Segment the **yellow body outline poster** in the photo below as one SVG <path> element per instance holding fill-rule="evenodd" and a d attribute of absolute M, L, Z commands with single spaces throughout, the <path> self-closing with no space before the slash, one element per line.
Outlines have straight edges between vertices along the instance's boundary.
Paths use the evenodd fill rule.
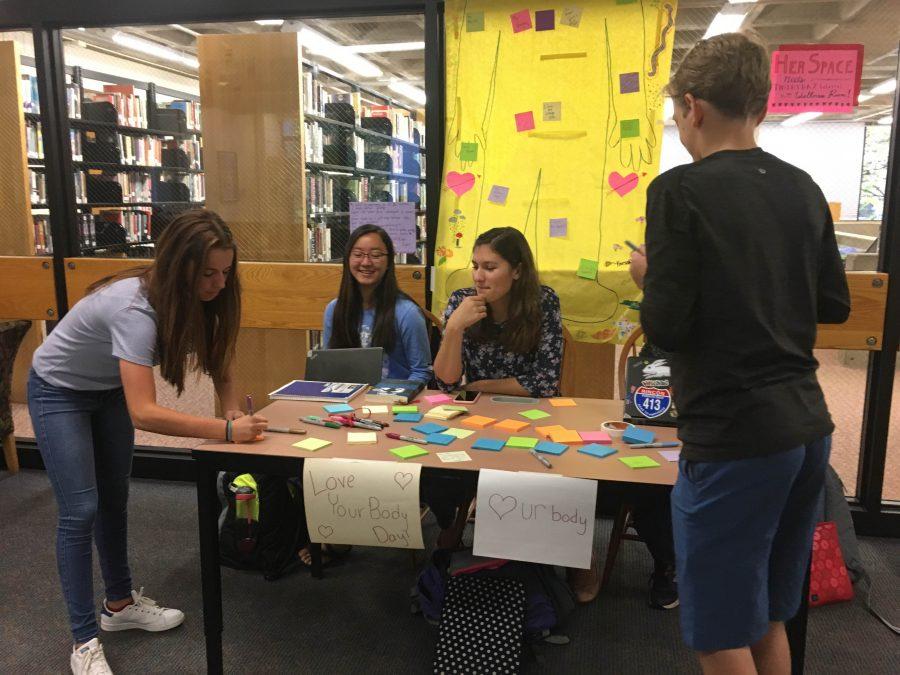
<path fill-rule="evenodd" d="M 637 312 L 624 304 L 641 296 L 628 275 L 629 253 L 625 240 L 643 243 L 646 186 L 658 173 L 662 129 L 663 89 L 669 77 L 677 0 L 596 0 L 575 5 L 525 6 L 519 1 L 447 0 L 445 7 L 447 106 L 444 169 L 435 260 L 435 284 L 432 311 L 442 314 L 451 291 L 471 285 L 470 258 L 472 244 L 480 233 L 498 225 L 520 228 L 530 243 L 543 282 L 560 294 L 564 322 L 577 340 L 597 342 L 620 341 L 636 326 Z"/>

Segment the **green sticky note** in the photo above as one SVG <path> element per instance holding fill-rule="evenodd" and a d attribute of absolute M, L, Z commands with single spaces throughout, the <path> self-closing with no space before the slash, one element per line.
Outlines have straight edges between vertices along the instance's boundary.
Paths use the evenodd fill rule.
<path fill-rule="evenodd" d="M 622 139 L 627 138 L 638 137 L 640 134 L 640 123 L 638 119 L 629 119 L 620 121 L 620 131 Z"/>
<path fill-rule="evenodd" d="M 484 31 L 484 12 L 470 12 L 466 14 L 466 32 L 480 32 Z"/>
<path fill-rule="evenodd" d="M 537 409 L 533 409 L 518 413 L 522 416 L 534 421 L 545 418 L 550 417 L 550 414 L 544 411 Z"/>
<path fill-rule="evenodd" d="M 314 452 L 331 444 L 331 441 L 310 437 L 293 444 L 293 446 L 307 451 Z"/>
<path fill-rule="evenodd" d="M 418 446 L 410 444 L 402 447 L 391 449 L 390 452 L 401 459 L 408 459 L 428 454 L 428 452 L 422 448 Z"/>
<path fill-rule="evenodd" d="M 400 413 L 413 413 L 418 412 L 418 405 L 394 405 L 391 411 L 395 414 Z"/>
<path fill-rule="evenodd" d="M 478 144 L 471 142 L 464 142 L 461 144 L 460 159 L 462 161 L 476 161 L 478 154 Z"/>
<path fill-rule="evenodd" d="M 595 280 L 596 278 L 598 267 L 598 262 L 594 260 L 590 260 L 581 258 L 578 269 L 576 273 L 579 277 L 591 280 Z"/>
<path fill-rule="evenodd" d="M 507 440 L 506 445 L 508 447 L 528 449 L 534 448 L 538 442 L 538 438 L 512 436 Z"/>
<path fill-rule="evenodd" d="M 618 459 L 628 466 L 633 469 L 648 468 L 659 467 L 660 464 L 647 456 L 632 456 L 630 457 L 621 457 Z"/>

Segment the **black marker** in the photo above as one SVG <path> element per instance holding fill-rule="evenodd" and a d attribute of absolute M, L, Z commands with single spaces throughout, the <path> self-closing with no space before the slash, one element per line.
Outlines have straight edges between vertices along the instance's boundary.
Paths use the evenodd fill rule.
<path fill-rule="evenodd" d="M 624 243 L 635 252 L 643 254 L 643 252 L 639 249 L 641 248 L 637 246 L 632 242 L 628 240 L 624 240 Z"/>

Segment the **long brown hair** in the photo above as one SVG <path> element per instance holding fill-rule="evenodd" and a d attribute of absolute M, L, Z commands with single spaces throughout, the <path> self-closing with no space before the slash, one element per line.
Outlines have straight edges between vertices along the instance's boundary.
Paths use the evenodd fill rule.
<path fill-rule="evenodd" d="M 351 252 L 359 239 L 368 234 L 376 234 L 382 241 L 387 251 L 387 267 L 382 278 L 374 292 L 375 316 L 372 331 L 371 347 L 383 347 L 386 353 L 391 352 L 396 344 L 395 305 L 400 298 L 410 298 L 398 288 L 395 270 L 395 249 L 391 238 L 385 230 L 379 226 L 366 224 L 353 231 L 348 240 L 343 257 L 343 271 L 338 297 L 333 313 L 332 333 L 327 347 L 333 348 L 361 347 L 359 330 L 363 309 L 362 295 L 358 283 L 351 273 L 349 266 Z"/>
<path fill-rule="evenodd" d="M 507 318 L 502 331 L 496 331 L 489 305 L 486 317 L 467 330 L 476 341 L 497 341 L 505 348 L 516 353 L 527 353 L 537 348 L 540 339 L 542 318 L 541 303 L 541 288 L 538 274 L 528 242 L 520 231 L 512 227 L 500 227 L 488 230 L 479 236 L 474 243 L 473 250 L 479 246 L 486 245 L 508 262 L 514 271 L 518 269 L 520 278 L 514 280 L 511 287 Z"/>
<path fill-rule="evenodd" d="M 131 268 L 97 281 L 87 289 L 91 292 L 121 279 L 139 277 L 150 304 L 156 312 L 157 326 L 157 349 L 163 378 L 177 389 L 179 396 L 183 391 L 186 372 L 200 370 L 218 380 L 226 373 L 234 357 L 241 312 L 240 287 L 237 271 L 238 253 L 232 234 L 219 215 L 209 210 L 198 209 L 183 212 L 169 224 L 157 242 L 155 260 L 149 267 Z M 214 299 L 206 302 L 201 301 L 197 291 L 209 252 L 216 248 L 234 251 L 234 259 L 224 287 Z"/>

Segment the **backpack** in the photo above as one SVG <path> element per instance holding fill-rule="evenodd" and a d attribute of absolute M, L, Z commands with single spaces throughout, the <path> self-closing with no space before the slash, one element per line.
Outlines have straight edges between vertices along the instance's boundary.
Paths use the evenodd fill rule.
<path fill-rule="evenodd" d="M 413 594 L 415 598 L 414 611 L 420 611 L 428 622 L 436 625 L 440 620 L 450 578 L 467 575 L 483 578 L 505 578 L 520 582 L 524 588 L 526 597 L 525 620 L 525 638 L 528 643 L 542 641 L 564 645 L 569 640 L 564 636 L 552 633 L 575 608 L 574 596 L 566 583 L 558 577 L 552 566 L 532 563 L 478 557 L 472 555 L 470 551 L 453 552 L 443 549 L 437 549 L 420 574 Z"/>
<path fill-rule="evenodd" d="M 288 478 L 258 474 L 221 472 L 219 476 L 218 485 L 220 500 L 224 507 L 219 520 L 219 550 L 221 564 L 238 570 L 260 570 L 266 580 L 272 581 L 303 566 L 297 553 L 308 541 L 304 507 L 300 483 Z"/>

